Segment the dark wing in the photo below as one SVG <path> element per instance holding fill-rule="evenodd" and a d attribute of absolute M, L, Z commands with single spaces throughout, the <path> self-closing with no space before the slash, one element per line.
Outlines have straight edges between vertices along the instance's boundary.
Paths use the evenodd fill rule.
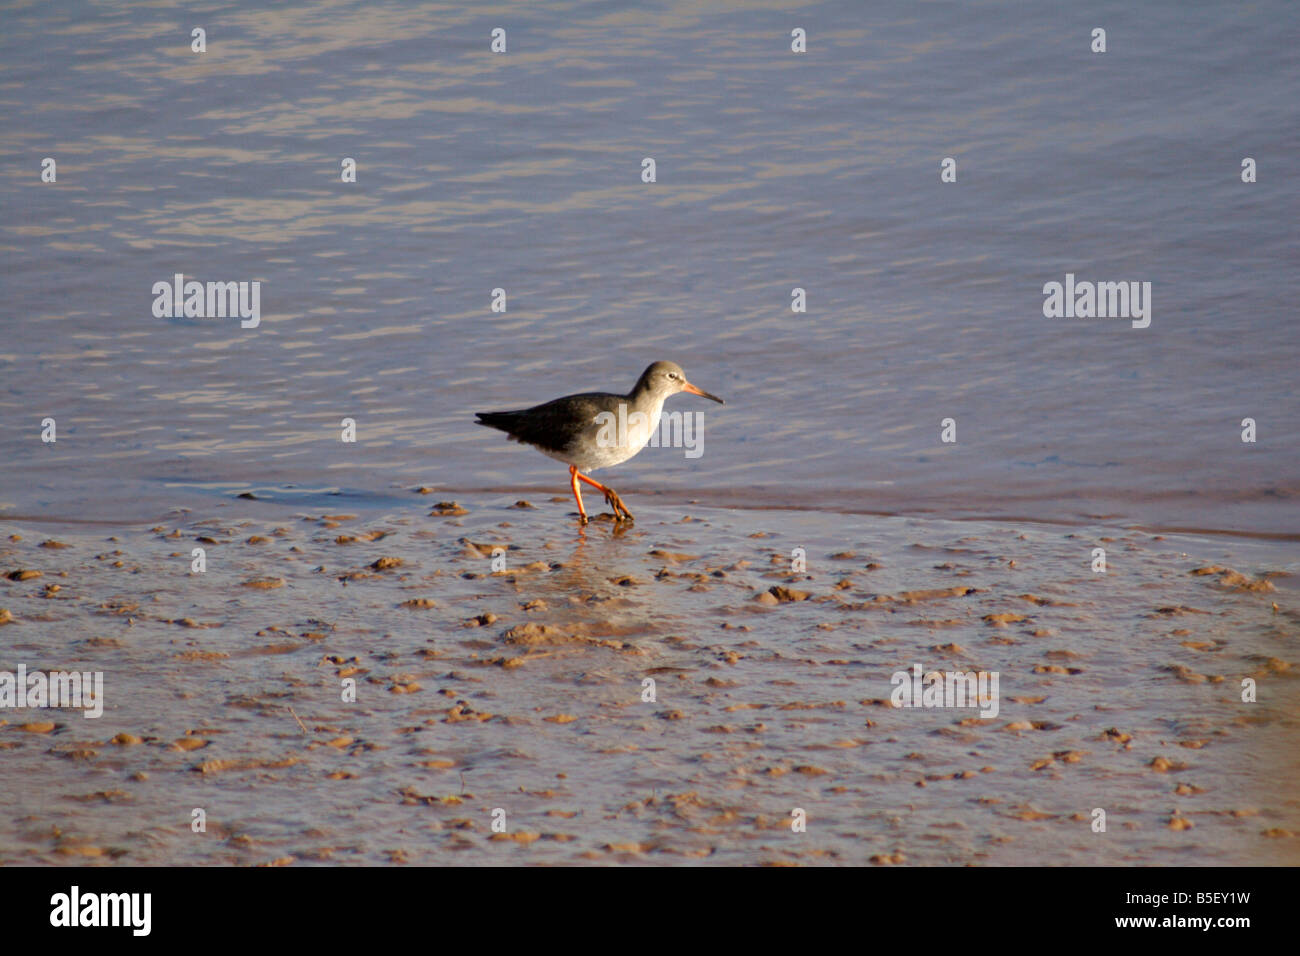
<path fill-rule="evenodd" d="M 476 413 L 478 423 L 504 431 L 517 441 L 534 445 L 549 451 L 563 452 L 584 434 L 595 434 L 600 426 L 594 421 L 601 411 L 616 411 L 618 402 L 627 399 L 603 393 L 584 393 L 563 397 L 525 410 Z"/>

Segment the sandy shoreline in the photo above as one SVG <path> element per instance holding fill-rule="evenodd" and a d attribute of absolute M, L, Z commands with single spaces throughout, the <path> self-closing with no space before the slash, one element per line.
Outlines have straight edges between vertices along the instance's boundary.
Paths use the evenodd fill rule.
<path fill-rule="evenodd" d="M 779 511 L 743 512 L 639 502 L 631 529 L 597 522 L 580 535 L 561 498 L 517 508 L 498 495 L 439 502 L 434 493 L 391 512 L 301 512 L 238 499 L 151 526 L 91 527 L 0 519 L 1 668 L 103 671 L 105 715 L 92 721 L 71 710 L 0 710 L 3 760 L 0 863 L 256 864 L 279 863 L 1047 863 L 1293 864 L 1300 861 L 1296 565 L 1270 543 L 1125 531 Z M 1000 712 L 891 707 L 891 674 L 914 667 L 1000 673 Z M 1259 702 L 1241 703 L 1240 680 L 1257 680 Z M 1107 549 L 1108 573 L 1091 572 L 1094 547 Z M 207 833 L 190 831 L 193 808 L 206 811 Z M 207 571 L 191 572 L 194 547 L 206 549 Z M 1107 833 L 1093 833 L 1091 812 L 1106 809 Z M 357 681 L 357 702 L 341 701 L 343 679 Z M 795 807 L 807 812 L 807 832 L 790 830 Z M 791 573 L 794 549 L 806 552 L 806 572 Z M 493 832 L 493 811 L 504 810 L 506 832 Z"/>

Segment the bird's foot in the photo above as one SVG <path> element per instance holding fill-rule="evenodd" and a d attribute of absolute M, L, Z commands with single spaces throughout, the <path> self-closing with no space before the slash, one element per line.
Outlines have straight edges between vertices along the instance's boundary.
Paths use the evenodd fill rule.
<path fill-rule="evenodd" d="M 605 501 L 613 508 L 616 521 L 626 520 L 630 521 L 635 520 L 633 516 L 623 503 L 618 494 L 611 489 L 606 488 L 605 491 Z"/>

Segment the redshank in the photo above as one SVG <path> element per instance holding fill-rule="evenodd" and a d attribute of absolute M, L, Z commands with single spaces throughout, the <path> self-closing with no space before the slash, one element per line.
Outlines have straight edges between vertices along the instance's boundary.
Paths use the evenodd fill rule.
<path fill-rule="evenodd" d="M 619 464 L 638 454 L 658 428 L 664 401 L 670 396 L 684 391 L 724 404 L 723 400 L 690 384 L 679 365 L 668 361 L 658 361 L 648 366 L 628 395 L 599 392 L 572 394 L 523 410 L 476 413 L 478 423 L 505 431 L 511 439 L 534 446 L 548 456 L 569 464 L 570 484 L 583 525 L 589 520 L 581 498 L 579 481 L 600 490 L 614 511 L 615 521 L 634 519 L 614 489 L 588 477 L 585 473 Z"/>

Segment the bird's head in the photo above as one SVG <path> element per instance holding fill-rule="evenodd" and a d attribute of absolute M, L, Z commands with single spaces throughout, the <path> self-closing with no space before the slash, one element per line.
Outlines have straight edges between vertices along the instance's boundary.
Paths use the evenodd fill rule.
<path fill-rule="evenodd" d="M 670 361 L 656 361 L 645 370 L 638 381 L 635 391 L 645 392 L 666 398 L 671 395 L 684 392 L 701 396 L 721 404 L 726 404 L 722 399 L 697 387 L 689 382 L 680 366 Z"/>

